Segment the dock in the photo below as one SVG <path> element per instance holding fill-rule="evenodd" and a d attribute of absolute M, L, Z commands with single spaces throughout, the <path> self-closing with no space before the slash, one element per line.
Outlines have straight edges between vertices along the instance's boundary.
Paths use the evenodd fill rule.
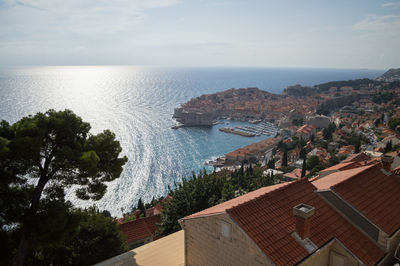
<path fill-rule="evenodd" d="M 268 122 L 262 122 L 257 125 L 251 126 L 237 126 L 234 128 L 222 128 L 218 130 L 222 131 L 222 132 L 234 134 L 248 137 L 266 135 L 266 136 L 270 136 L 275 135 L 278 131 L 277 127 L 273 124 Z"/>

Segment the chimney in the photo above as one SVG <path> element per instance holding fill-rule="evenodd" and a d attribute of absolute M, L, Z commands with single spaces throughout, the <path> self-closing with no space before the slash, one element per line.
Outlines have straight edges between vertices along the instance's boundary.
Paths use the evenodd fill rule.
<path fill-rule="evenodd" d="M 393 164 L 394 159 L 391 155 L 385 154 L 381 156 L 381 160 L 382 162 L 383 168 L 386 172 L 390 173 L 391 167 L 392 162 Z"/>
<path fill-rule="evenodd" d="M 311 218 L 314 214 L 315 210 L 315 208 L 313 207 L 303 203 L 293 207 L 293 215 L 295 216 L 296 222 L 296 229 L 295 227 L 296 232 L 302 240 L 303 240 L 310 237 Z"/>

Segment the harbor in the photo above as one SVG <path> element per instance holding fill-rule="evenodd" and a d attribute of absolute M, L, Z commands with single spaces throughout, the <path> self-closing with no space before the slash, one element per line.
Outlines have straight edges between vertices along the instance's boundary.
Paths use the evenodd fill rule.
<path fill-rule="evenodd" d="M 278 131 L 277 127 L 272 123 L 268 122 L 260 122 L 256 125 L 250 126 L 236 126 L 233 128 L 229 127 L 221 128 L 219 130 L 226 133 L 234 134 L 247 137 L 262 136 L 260 135 L 270 136 L 275 135 Z"/>

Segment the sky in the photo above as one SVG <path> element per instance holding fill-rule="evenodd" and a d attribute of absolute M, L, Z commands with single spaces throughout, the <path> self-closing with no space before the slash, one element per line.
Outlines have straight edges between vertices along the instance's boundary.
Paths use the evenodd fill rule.
<path fill-rule="evenodd" d="M 0 66 L 33 65 L 134 65 L 268 67 L 358 68 L 383 69 L 400 67 L 400 1 L 345 0 L 215 0 L 5 0 L 0 0 Z"/>

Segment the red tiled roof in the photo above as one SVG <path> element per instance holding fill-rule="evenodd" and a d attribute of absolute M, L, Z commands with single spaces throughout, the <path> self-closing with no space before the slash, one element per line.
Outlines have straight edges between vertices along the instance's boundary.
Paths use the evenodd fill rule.
<path fill-rule="evenodd" d="M 355 154 L 354 154 L 350 156 L 346 159 L 343 161 L 341 162 L 358 162 L 367 160 L 371 159 L 368 155 L 363 152 Z"/>
<path fill-rule="evenodd" d="M 162 210 L 162 205 L 160 204 L 159 204 L 155 205 L 155 206 L 148 209 L 146 209 L 146 217 L 154 216 L 155 215 L 160 214 Z"/>
<path fill-rule="evenodd" d="M 183 219 L 198 217 L 201 216 L 206 216 L 214 214 L 221 213 L 225 212 L 227 208 L 228 209 L 243 203 L 251 200 L 264 194 L 289 184 L 291 182 L 285 182 L 287 183 L 283 183 L 265 187 L 259 189 L 233 199 L 222 203 L 212 207 L 196 213 L 188 216 Z"/>
<path fill-rule="evenodd" d="M 371 168 L 373 166 L 371 165 L 367 165 L 369 166 L 365 166 L 351 169 L 332 173 L 322 178 L 318 179 L 313 182 L 313 185 L 319 190 L 329 189 L 330 188 L 337 184 L 346 180 L 358 174 Z"/>
<path fill-rule="evenodd" d="M 154 216 L 143 218 L 138 219 L 121 224 L 119 224 L 119 228 L 126 240 L 128 244 L 134 243 L 135 242 L 149 237 L 153 235 L 158 229 L 157 224 L 161 222 L 160 215 L 154 215 Z"/>
<path fill-rule="evenodd" d="M 338 170 L 338 171 L 351 169 L 359 166 L 356 162 L 352 162 L 352 161 L 350 162 L 342 162 L 338 164 L 332 166 L 328 168 L 322 170 L 319 172 L 325 172 L 334 170 Z"/>
<path fill-rule="evenodd" d="M 395 157 L 400 156 L 400 151 L 395 151 L 391 152 L 385 154 L 387 155 L 391 155 L 389 156 Z"/>
<path fill-rule="evenodd" d="M 297 133 L 300 133 L 309 134 L 316 128 L 312 125 L 310 125 L 306 124 L 308 125 L 304 125 L 297 130 Z"/>
<path fill-rule="evenodd" d="M 315 213 L 310 221 L 311 223 L 310 239 L 317 247 L 321 247 L 335 237 L 340 241 L 354 254 L 367 265 L 371 265 L 375 264 L 384 256 L 384 252 L 362 233 L 355 228 L 352 224 L 339 214 L 314 192 L 315 188 L 307 179 L 302 179 L 283 187 L 240 205 L 226 210 L 226 211 L 271 260 L 277 265 L 292 265 L 298 263 L 309 255 L 306 249 L 297 242 L 291 234 L 295 231 L 295 218 L 292 212 L 293 207 L 301 203 L 305 203 L 315 208 Z"/>
<path fill-rule="evenodd" d="M 284 174 L 284 177 L 288 177 L 292 179 L 301 179 L 301 177 L 302 169 L 298 168 L 297 168 L 292 171 L 292 172 Z M 306 171 L 306 175 L 309 174 L 309 171 Z"/>
<path fill-rule="evenodd" d="M 400 177 L 396 175 L 387 176 L 381 171 L 382 167 L 380 163 L 368 168 L 368 171 L 363 171 L 333 186 L 332 189 L 344 199 L 351 204 L 365 216 L 385 232 L 390 235 L 392 234 L 400 228 Z"/>

